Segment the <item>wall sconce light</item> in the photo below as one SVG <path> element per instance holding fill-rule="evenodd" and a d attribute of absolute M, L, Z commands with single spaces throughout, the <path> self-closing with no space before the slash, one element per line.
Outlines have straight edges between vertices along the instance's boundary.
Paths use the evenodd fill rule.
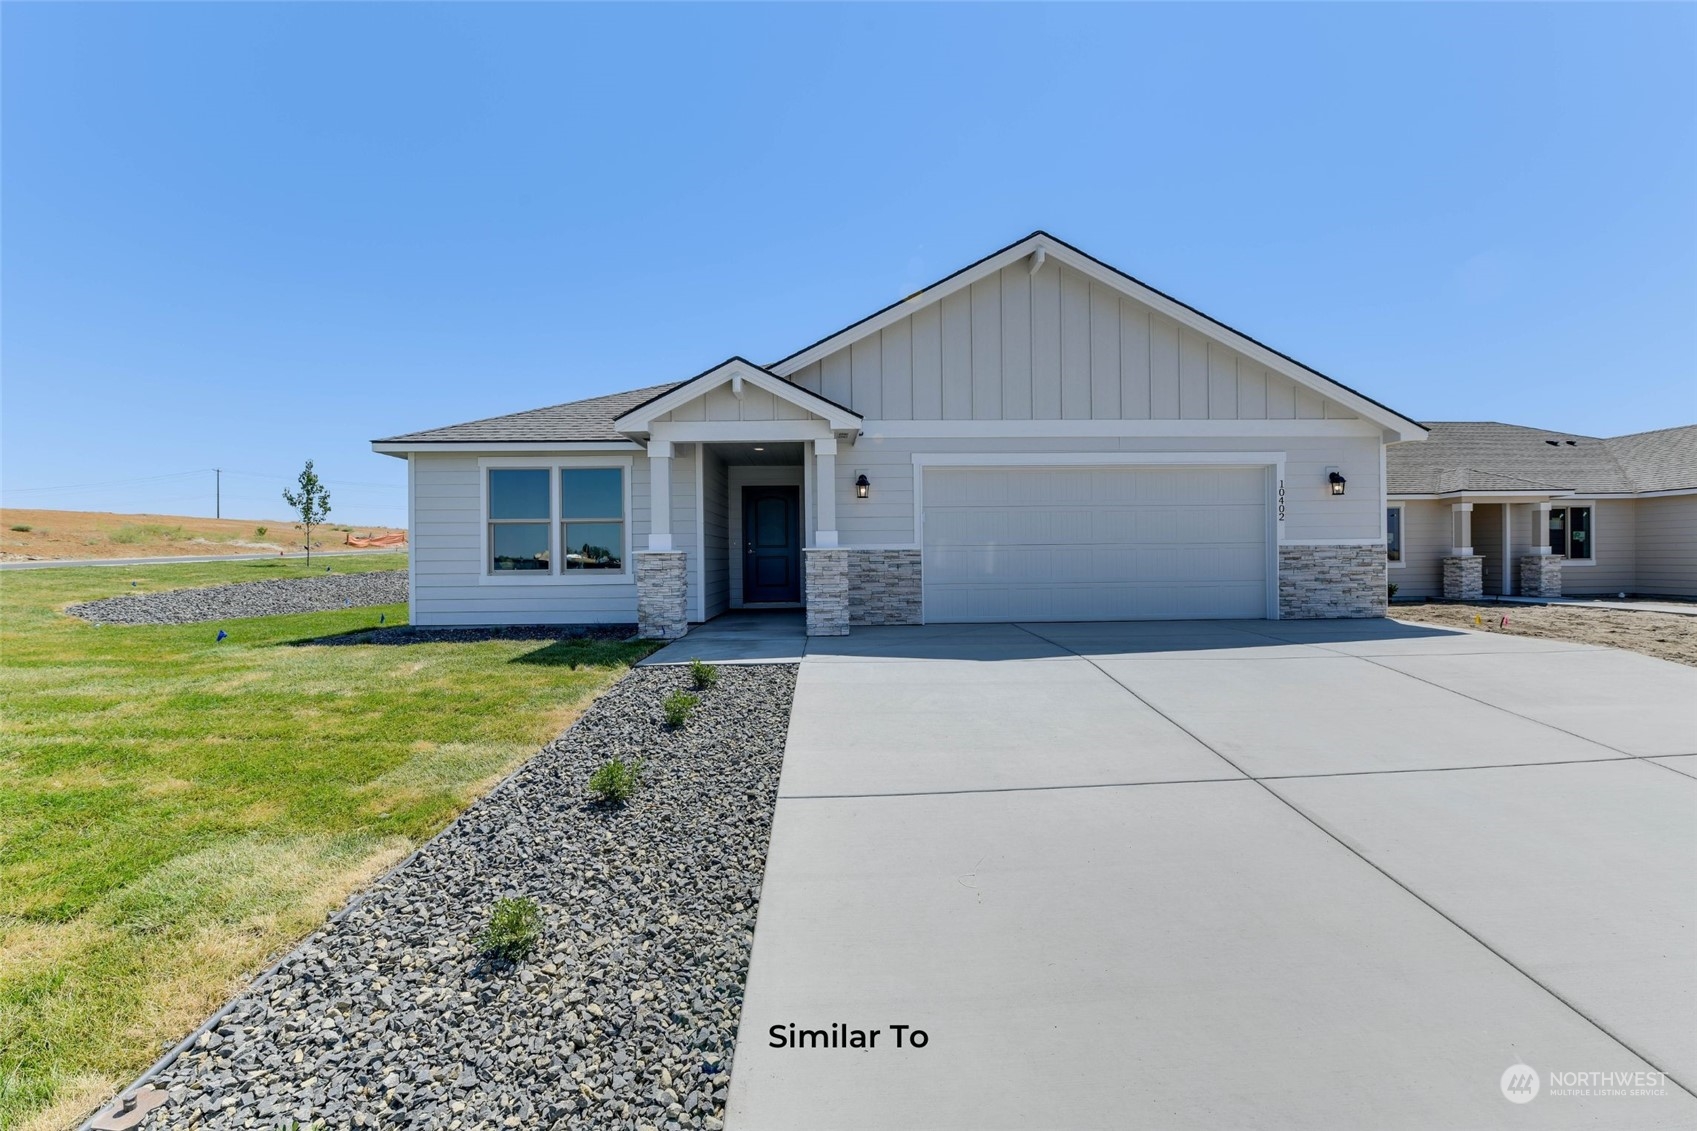
<path fill-rule="evenodd" d="M 857 477 L 854 485 L 857 499 L 868 499 L 870 491 L 870 482 L 866 474 L 862 472 Z"/>
<path fill-rule="evenodd" d="M 1330 486 L 1330 493 L 1334 496 L 1344 496 L 1346 487 L 1346 480 L 1336 468 L 1328 469 L 1327 479 Z"/>

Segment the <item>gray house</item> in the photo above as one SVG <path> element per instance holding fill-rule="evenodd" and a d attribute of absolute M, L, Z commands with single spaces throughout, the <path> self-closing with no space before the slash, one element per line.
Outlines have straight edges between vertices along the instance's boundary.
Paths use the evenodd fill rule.
<path fill-rule="evenodd" d="M 1429 438 L 1419 443 L 1396 443 L 1387 447 L 1387 552 L 1390 580 L 1404 597 L 1546 596 L 1622 594 L 1697 596 L 1697 425 L 1602 438 L 1489 422 L 1428 422 Z"/>
<path fill-rule="evenodd" d="M 854 625 L 961 621 L 1382 616 L 1386 603 L 1386 444 L 1423 439 L 1419 423 L 1039 231 L 848 327 L 764 366 L 736 357 L 686 380 L 376 441 L 373 449 L 408 460 L 412 620 L 419 625 L 639 622 L 646 634 L 669 637 L 736 607 L 806 607 L 809 632 L 842 635 Z"/>

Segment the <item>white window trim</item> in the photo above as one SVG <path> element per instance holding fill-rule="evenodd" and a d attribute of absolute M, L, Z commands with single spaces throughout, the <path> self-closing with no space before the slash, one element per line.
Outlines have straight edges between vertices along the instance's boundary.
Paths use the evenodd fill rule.
<path fill-rule="evenodd" d="M 1576 559 L 1563 555 L 1562 568 L 1591 568 L 1597 565 L 1598 557 L 1600 508 L 1594 501 L 1588 500 L 1562 499 L 1559 507 L 1553 506 L 1552 509 L 1572 510 L 1576 508 L 1585 508 L 1591 512 L 1590 534 L 1591 538 L 1591 556 L 1586 559 Z M 1543 539 L 1541 545 L 1548 546 L 1548 530 L 1542 531 Z M 1568 532 L 1571 536 L 1571 526 Z"/>
<path fill-rule="evenodd" d="M 634 457 L 611 455 L 557 456 L 530 459 L 523 456 L 483 457 L 478 460 L 480 584 L 500 586 L 535 586 L 634 585 L 632 494 Z M 622 468 L 623 506 L 623 569 L 619 571 L 567 571 L 563 569 L 560 485 L 560 470 Z M 549 525 L 550 567 L 548 571 L 495 573 L 491 567 L 489 536 L 489 469 L 544 469 L 549 471 Z"/>
<path fill-rule="evenodd" d="M 1401 541 L 1400 558 L 1394 561 L 1387 559 L 1387 568 L 1405 568 L 1407 564 L 1408 544 L 1407 518 L 1405 505 L 1400 502 L 1386 502 L 1385 536 L 1384 542 L 1388 556 L 1389 542 L 1389 533 L 1388 510 L 1399 510 L 1398 530 Z"/>

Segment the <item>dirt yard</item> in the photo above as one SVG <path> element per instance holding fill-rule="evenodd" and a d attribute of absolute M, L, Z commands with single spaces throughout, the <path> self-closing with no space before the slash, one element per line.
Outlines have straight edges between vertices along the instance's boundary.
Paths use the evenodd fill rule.
<path fill-rule="evenodd" d="M 0 561 L 63 560 L 168 556 L 198 556 L 273 553 L 302 549 L 302 534 L 286 519 L 258 520 L 204 518 L 174 515 L 112 513 L 8 508 L 0 512 Z M 393 528 L 335 524 L 314 530 L 314 549 L 334 550 L 351 533 L 366 535 L 389 533 Z"/>
<path fill-rule="evenodd" d="M 1661 659 L 1697 666 L 1697 616 L 1691 616 L 1567 605 L 1551 606 L 1508 604 L 1427 604 L 1391 606 L 1390 616 L 1400 620 L 1510 634 L 1550 638 L 1631 650 Z M 1476 615 L 1482 623 L 1475 624 Z"/>

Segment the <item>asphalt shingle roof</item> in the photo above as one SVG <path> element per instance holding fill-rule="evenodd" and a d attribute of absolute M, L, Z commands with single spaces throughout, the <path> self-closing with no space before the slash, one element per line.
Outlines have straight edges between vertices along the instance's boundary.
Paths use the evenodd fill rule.
<path fill-rule="evenodd" d="M 677 386 L 675 382 L 391 437 L 376 442 L 381 443 L 566 442 L 619 441 L 629 439 L 613 429 L 613 422 L 629 410 Z"/>
<path fill-rule="evenodd" d="M 1587 493 L 1627 493 L 1697 486 L 1697 425 L 1608 439 L 1493 422 L 1425 422 L 1430 434 L 1426 440 L 1390 444 L 1387 448 L 1387 486 L 1390 494 L 1442 494 L 1459 492 L 1566 490 Z"/>
<path fill-rule="evenodd" d="M 1697 487 L 1697 424 L 1615 437 L 1604 442 L 1624 471 L 1640 491 L 1674 490 Z"/>

